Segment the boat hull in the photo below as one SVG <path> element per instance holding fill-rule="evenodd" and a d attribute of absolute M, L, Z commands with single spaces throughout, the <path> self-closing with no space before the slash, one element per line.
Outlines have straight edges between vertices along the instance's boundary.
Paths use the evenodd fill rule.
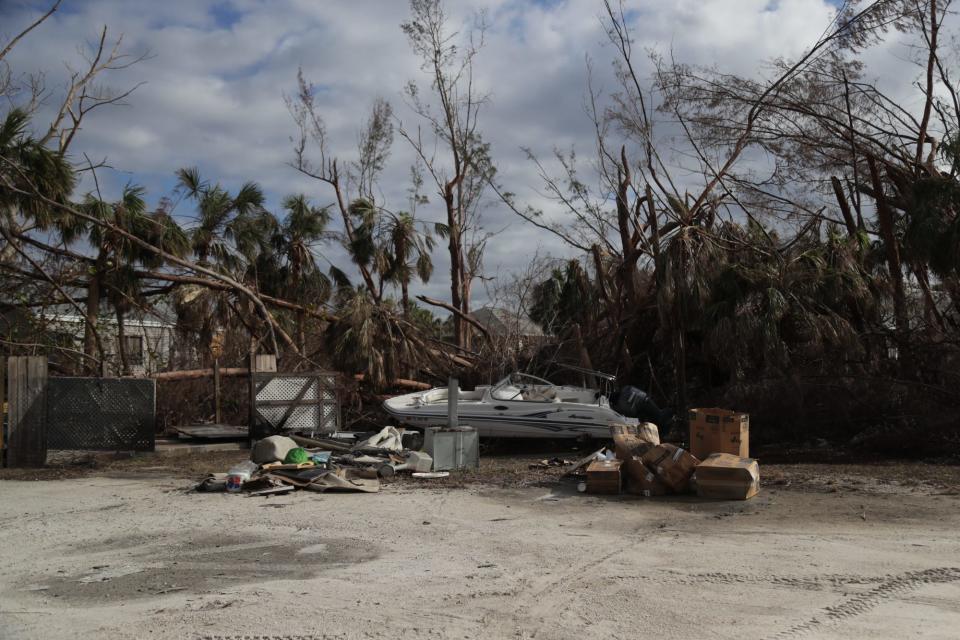
<path fill-rule="evenodd" d="M 636 419 L 624 417 L 605 407 L 595 407 L 545 410 L 519 413 L 492 412 L 480 407 L 472 407 L 461 404 L 457 407 L 459 424 L 473 426 L 483 438 L 529 438 L 558 439 L 590 437 L 600 439 L 610 438 L 610 424 L 627 424 L 638 423 Z M 433 407 L 392 408 L 385 402 L 385 409 L 400 422 L 409 426 L 421 428 L 439 427 L 448 425 L 448 414 Z"/>

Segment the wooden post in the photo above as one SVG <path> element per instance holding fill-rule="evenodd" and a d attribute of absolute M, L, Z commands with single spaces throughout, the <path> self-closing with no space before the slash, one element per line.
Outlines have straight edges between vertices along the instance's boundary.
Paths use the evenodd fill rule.
<path fill-rule="evenodd" d="M 459 385 L 457 378 L 451 377 L 448 381 L 448 428 L 455 429 L 459 427 L 458 415 L 458 407 Z"/>
<path fill-rule="evenodd" d="M 43 356 L 17 357 L 8 358 L 9 400 L 9 432 L 7 458 L 7 464 L 11 467 L 40 467 L 45 464 L 47 451 L 46 408 L 47 359 Z"/>
<path fill-rule="evenodd" d="M 256 354 L 255 359 L 254 370 L 258 372 L 277 372 L 277 365 L 276 356 L 273 354 Z"/>
<path fill-rule="evenodd" d="M 249 355 L 248 370 L 249 368 L 248 385 L 248 399 L 249 403 L 248 418 L 248 439 L 252 447 L 256 426 L 256 410 L 255 406 L 256 400 L 256 353 L 251 349 Z"/>
<path fill-rule="evenodd" d="M 276 356 L 272 354 L 257 354 L 251 351 L 249 358 L 249 425 L 248 430 L 251 441 L 254 439 L 257 422 L 256 417 L 256 373 L 261 372 L 277 372 Z"/>
<path fill-rule="evenodd" d="M 215 358 L 213 364 L 214 392 L 215 414 L 215 423 L 218 425 L 222 424 L 221 415 L 221 388 L 220 371 L 219 358 Z"/>
<path fill-rule="evenodd" d="M 0 467 L 6 466 L 5 433 L 4 425 L 6 422 L 5 415 L 6 417 L 6 371 L 7 365 L 6 358 L 0 357 Z"/>

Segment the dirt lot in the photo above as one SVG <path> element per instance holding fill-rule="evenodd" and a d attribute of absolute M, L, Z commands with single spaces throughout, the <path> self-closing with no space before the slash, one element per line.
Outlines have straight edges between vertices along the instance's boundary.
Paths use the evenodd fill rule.
<path fill-rule="evenodd" d="M 556 477 L 557 471 L 528 471 L 531 456 L 485 458 L 481 471 L 435 485 L 405 479 L 385 485 L 381 494 L 295 494 L 271 498 L 189 493 L 190 479 L 203 470 L 219 470 L 242 452 L 184 458 L 105 459 L 26 474 L 3 471 L 0 484 L 0 638 L 410 638 L 782 638 L 957 638 L 960 618 L 960 467 L 915 464 L 857 465 L 764 465 L 762 494 L 749 502 L 704 502 L 692 497 L 650 499 L 584 496 Z"/>

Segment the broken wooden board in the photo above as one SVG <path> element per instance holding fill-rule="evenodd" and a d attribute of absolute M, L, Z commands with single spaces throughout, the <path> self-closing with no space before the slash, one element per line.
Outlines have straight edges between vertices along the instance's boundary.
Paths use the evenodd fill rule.
<path fill-rule="evenodd" d="M 296 487 L 292 485 L 281 485 L 258 490 L 249 493 L 248 495 L 252 497 L 255 496 L 266 496 L 283 494 L 295 491 Z"/>
<path fill-rule="evenodd" d="M 571 467 L 567 468 L 562 475 L 564 477 L 577 473 L 579 470 L 583 469 L 591 462 L 596 459 L 598 455 L 605 451 L 605 447 L 600 449 L 574 463 Z"/>
<path fill-rule="evenodd" d="M 248 437 L 248 427 L 244 426 L 240 426 L 216 424 L 210 424 L 206 425 L 192 425 L 173 427 L 181 436 L 185 436 L 189 438 L 203 439 L 232 440 L 244 439 Z"/>

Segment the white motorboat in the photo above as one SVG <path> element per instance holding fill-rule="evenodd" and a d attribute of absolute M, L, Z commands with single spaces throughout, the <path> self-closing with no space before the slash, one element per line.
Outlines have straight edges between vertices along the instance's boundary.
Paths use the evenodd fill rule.
<path fill-rule="evenodd" d="M 546 380 L 525 373 L 513 373 L 494 385 L 477 386 L 473 391 L 458 390 L 457 411 L 460 423 L 477 429 L 481 437 L 516 438 L 575 438 L 588 436 L 600 439 L 609 438 L 611 424 L 637 424 L 639 420 L 622 415 L 611 407 L 607 394 L 598 389 L 572 386 L 556 385 Z M 384 402 L 384 409 L 401 423 L 414 427 L 447 426 L 449 389 L 441 387 L 390 398 Z"/>

